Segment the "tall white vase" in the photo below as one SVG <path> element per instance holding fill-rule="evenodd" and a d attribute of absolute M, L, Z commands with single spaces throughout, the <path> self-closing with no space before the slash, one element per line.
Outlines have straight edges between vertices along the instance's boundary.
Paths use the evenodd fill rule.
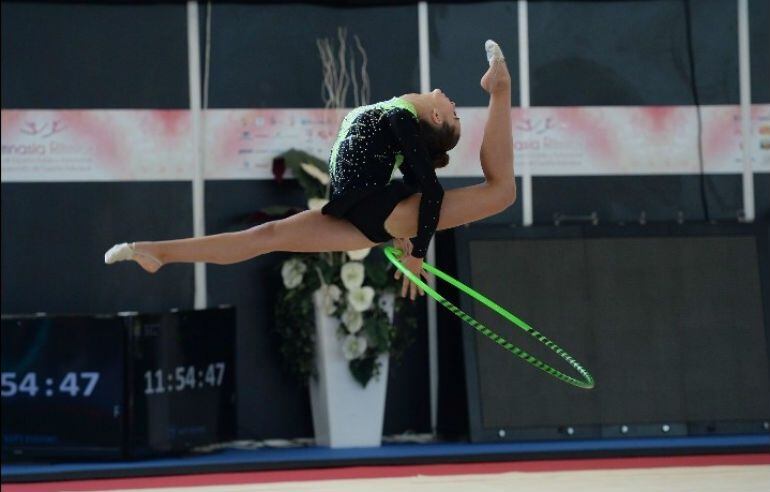
<path fill-rule="evenodd" d="M 341 341 L 337 335 L 340 320 L 333 317 L 325 315 L 322 306 L 322 296 L 320 291 L 315 291 L 313 298 L 315 309 L 316 331 L 316 347 L 315 351 L 318 379 L 311 378 L 309 385 L 316 445 L 334 448 L 361 447 L 376 447 L 381 445 L 383 427 L 389 358 L 388 354 L 381 355 L 379 359 L 381 366 L 380 375 L 370 380 L 366 387 L 362 387 L 350 373 L 348 363 L 343 354 Z M 387 302 L 390 308 L 386 312 L 392 323 L 393 317 L 393 302 Z M 384 296 L 395 296 L 389 293 Z"/>

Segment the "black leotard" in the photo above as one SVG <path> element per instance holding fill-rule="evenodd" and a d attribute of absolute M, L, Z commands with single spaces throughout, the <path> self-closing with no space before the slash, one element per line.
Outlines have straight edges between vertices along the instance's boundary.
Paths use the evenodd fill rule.
<path fill-rule="evenodd" d="M 332 148 L 330 162 L 331 194 L 330 203 L 325 206 L 325 210 L 339 216 L 367 195 L 380 189 L 392 180 L 396 169 L 400 169 L 404 177 L 404 184 L 422 193 L 419 209 L 417 237 L 413 239 L 412 256 L 423 258 L 437 225 L 444 192 L 438 180 L 427 150 L 420 137 L 419 122 L 415 108 L 410 102 L 400 98 L 393 99 L 357 108 L 348 114 L 341 125 L 337 140 Z"/>

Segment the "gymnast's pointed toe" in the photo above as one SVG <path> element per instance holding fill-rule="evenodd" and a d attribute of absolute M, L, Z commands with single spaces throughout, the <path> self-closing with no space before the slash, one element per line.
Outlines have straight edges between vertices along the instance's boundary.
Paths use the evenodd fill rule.
<path fill-rule="evenodd" d="M 105 253 L 104 258 L 105 264 L 112 264 L 121 261 L 131 260 L 133 257 L 134 251 L 132 247 L 127 243 L 121 243 L 113 246 Z"/>
<path fill-rule="evenodd" d="M 501 49 L 499 45 L 494 40 L 488 39 L 485 43 L 485 48 L 487 59 L 490 65 L 496 61 L 501 61 L 505 60 Z"/>
<path fill-rule="evenodd" d="M 486 72 L 482 77 L 480 84 L 483 89 L 491 94 L 495 92 L 510 90 L 511 79 L 505 63 L 505 59 L 498 44 L 492 40 L 487 40 L 485 44 L 486 55 L 489 63 L 489 67 Z"/>
<path fill-rule="evenodd" d="M 161 260 L 151 254 L 143 249 L 137 251 L 136 247 L 136 243 L 122 243 L 115 245 L 105 253 L 105 263 L 110 264 L 122 261 L 132 260 L 139 264 L 143 269 L 149 273 L 156 273 L 164 264 Z"/>

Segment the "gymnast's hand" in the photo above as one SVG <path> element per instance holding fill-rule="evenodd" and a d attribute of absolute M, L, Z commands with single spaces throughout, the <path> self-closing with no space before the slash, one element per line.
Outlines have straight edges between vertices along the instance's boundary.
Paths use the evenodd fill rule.
<path fill-rule="evenodd" d="M 412 244 L 409 239 L 399 239 L 394 239 L 394 246 L 404 252 L 400 259 L 401 263 L 416 276 L 420 279 L 420 275 L 427 280 L 427 274 L 422 268 L 423 259 L 411 256 Z M 407 288 L 410 292 L 410 298 L 414 301 L 418 292 L 424 296 L 425 294 L 421 288 L 404 276 L 402 283 L 402 297 L 406 297 Z M 397 279 L 401 278 L 402 272 L 397 269 L 394 276 Z"/>
<path fill-rule="evenodd" d="M 412 251 L 413 244 L 409 238 L 394 238 L 393 243 L 394 247 L 402 251 L 404 257 L 405 256 L 410 255 Z"/>

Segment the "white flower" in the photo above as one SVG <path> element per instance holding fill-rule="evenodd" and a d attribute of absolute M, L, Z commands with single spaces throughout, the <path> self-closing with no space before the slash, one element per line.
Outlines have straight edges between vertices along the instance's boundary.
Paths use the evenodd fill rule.
<path fill-rule="evenodd" d="M 328 175 L 317 167 L 311 164 L 305 163 L 301 163 L 302 169 L 308 174 L 315 178 L 324 185 L 329 185 L 330 179 Z"/>
<path fill-rule="evenodd" d="M 351 360 L 359 358 L 364 354 L 367 348 L 367 342 L 365 338 L 356 336 L 351 334 L 345 337 L 342 346 L 343 353 L 346 360 Z"/>
<path fill-rule="evenodd" d="M 339 301 L 341 297 L 342 291 L 336 284 L 327 284 L 327 288 L 329 291 L 331 297 L 335 302 Z"/>
<path fill-rule="evenodd" d="M 347 301 L 356 311 L 361 312 L 365 311 L 371 308 L 375 292 L 373 288 L 368 286 L 357 288 L 357 289 L 350 290 L 347 295 Z"/>
<path fill-rule="evenodd" d="M 310 210 L 319 210 L 330 201 L 324 198 L 310 198 L 308 201 L 308 205 L 307 205 Z"/>
<path fill-rule="evenodd" d="M 363 317 L 361 313 L 357 311 L 351 309 L 347 309 L 343 314 L 341 318 L 347 329 L 349 333 L 354 334 L 358 332 L 362 328 L 363 324 Z"/>
<path fill-rule="evenodd" d="M 334 312 L 336 308 L 336 302 L 340 301 L 342 290 L 337 285 L 331 284 L 327 284 L 318 289 L 321 291 L 322 299 L 322 305 L 323 311 L 327 316 L 331 316 Z"/>
<path fill-rule="evenodd" d="M 361 249 L 349 251 L 347 253 L 351 260 L 361 260 L 365 258 L 369 253 L 371 249 L 372 248 L 363 248 L 365 249 Z"/>
<path fill-rule="evenodd" d="M 364 265 L 359 262 L 346 262 L 341 268 L 341 278 L 343 283 L 348 290 L 356 289 L 362 286 L 364 279 Z"/>
<path fill-rule="evenodd" d="M 307 269 L 306 265 L 301 261 L 297 259 L 290 259 L 283 263 L 281 272 L 284 284 L 286 288 L 291 289 L 297 287 L 302 281 L 303 275 Z"/>

